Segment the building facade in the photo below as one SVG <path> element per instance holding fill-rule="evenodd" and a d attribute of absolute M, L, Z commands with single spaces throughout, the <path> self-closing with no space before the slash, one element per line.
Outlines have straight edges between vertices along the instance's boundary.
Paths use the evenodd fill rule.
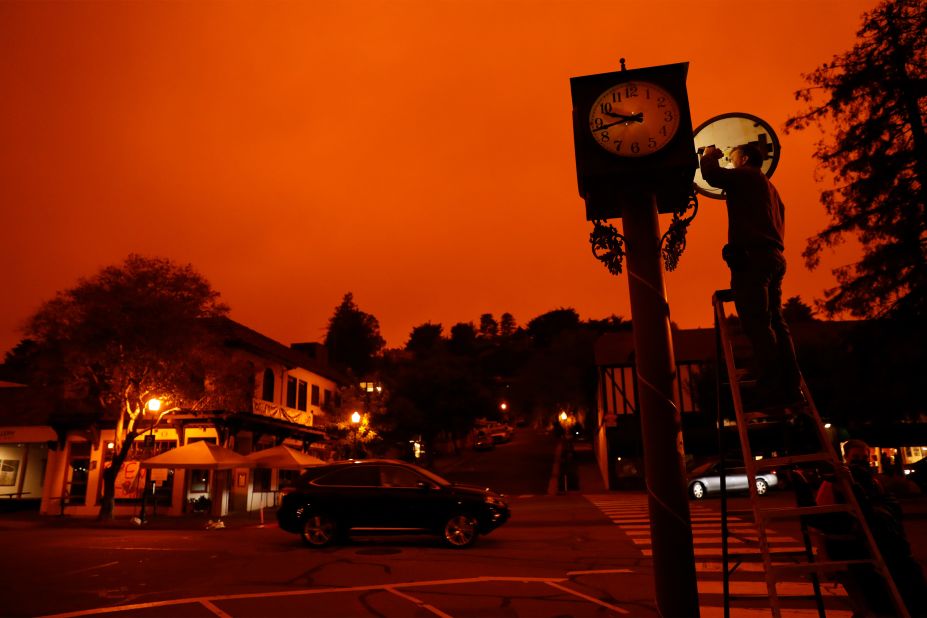
<path fill-rule="evenodd" d="M 322 427 L 330 422 L 340 405 L 339 391 L 346 379 L 327 364 L 320 344 L 283 345 L 227 318 L 213 320 L 209 327 L 220 336 L 229 362 L 242 362 L 253 370 L 253 396 L 247 409 L 196 412 L 181 410 L 165 415 L 157 425 L 147 426 L 142 418 L 141 429 L 116 479 L 116 516 L 138 514 L 144 502 L 150 512 L 171 516 L 204 509 L 217 516 L 275 505 L 280 485 L 297 472 L 248 466 L 229 467 L 209 462 L 189 462 L 175 469 L 147 468 L 141 465 L 147 458 L 196 441 L 207 441 L 242 455 L 282 444 L 327 460 L 332 452 Z M 99 512 L 102 493 L 102 472 L 110 463 L 117 438 L 115 424 L 93 423 L 83 427 L 56 427 L 48 423 L 49 414 L 30 402 L 36 399 L 35 391 L 21 385 L 4 384 L 0 396 L 0 493 L 10 493 L 9 499 L 38 501 L 41 514 L 94 515 Z M 10 422 L 27 418 L 34 424 L 27 425 Z"/>

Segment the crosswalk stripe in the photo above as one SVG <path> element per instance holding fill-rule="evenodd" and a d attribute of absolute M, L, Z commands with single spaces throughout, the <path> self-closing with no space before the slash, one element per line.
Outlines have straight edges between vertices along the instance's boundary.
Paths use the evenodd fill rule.
<path fill-rule="evenodd" d="M 691 527 L 701 614 L 702 618 L 721 618 L 723 614 L 723 587 L 721 521 L 720 513 L 701 505 L 693 505 L 690 509 Z M 751 520 L 731 514 L 728 519 L 728 545 L 734 552 L 728 554 L 728 567 L 737 564 L 737 574 L 730 579 L 730 593 L 736 595 L 756 596 L 760 600 L 768 597 L 763 563 L 755 561 L 759 553 L 757 528 Z M 625 534 L 643 556 L 652 557 L 651 521 L 646 496 L 586 495 L 586 499 L 596 507 Z M 828 618 L 851 618 L 852 612 L 844 609 L 847 594 L 844 589 L 836 583 L 822 585 L 822 596 L 826 603 L 829 598 L 839 607 L 827 608 Z M 792 536 L 767 527 L 767 541 L 772 550 L 787 552 L 805 552 L 804 544 Z M 777 593 L 783 596 L 808 596 L 814 593 L 810 583 L 796 575 L 795 580 L 777 581 Z M 740 607 L 735 600 L 737 618 L 769 617 L 770 607 L 761 608 Z M 810 601 L 808 610 L 789 607 L 787 614 L 791 617 L 800 618 L 817 616 L 817 612 Z"/>

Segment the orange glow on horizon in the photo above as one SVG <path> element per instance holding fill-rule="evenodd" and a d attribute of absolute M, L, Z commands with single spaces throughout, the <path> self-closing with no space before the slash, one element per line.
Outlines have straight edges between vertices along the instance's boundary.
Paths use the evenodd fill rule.
<path fill-rule="evenodd" d="M 376 316 L 389 346 L 403 346 L 414 325 L 479 321 L 481 313 L 513 313 L 519 325 L 549 310 L 572 306 L 583 318 L 630 317 L 626 275 L 614 278 L 591 255 L 582 201 L 576 192 L 569 77 L 616 70 L 622 56 L 630 68 L 687 61 L 693 124 L 724 112 L 742 111 L 764 118 L 779 132 L 783 155 L 774 179 L 787 205 L 787 274 L 783 293 L 810 301 L 835 283 L 829 269 L 855 259 L 853 242 L 824 257 L 823 267 L 808 273 L 801 258 L 804 242 L 826 224 L 810 153 L 820 136 L 812 131 L 785 136 L 782 124 L 802 107 L 792 97 L 806 73 L 852 45 L 863 13 L 877 0 L 720 2 L 454 0 L 179 3 L 140 0 L 129 3 L 1 3 L 0 8 L 0 123 L 0 204 L 4 302 L 0 314 L 0 353 L 20 340 L 19 326 L 43 301 L 133 252 L 194 264 L 233 309 L 230 317 L 280 342 L 320 341 L 341 297 L 350 290 L 361 309 Z M 678 269 L 665 277 L 673 321 L 683 328 L 711 325 L 710 292 L 727 286 L 728 275 L 720 256 L 726 223 L 721 203 L 703 198 Z M 733 44 L 740 39 L 760 42 L 744 50 Z"/>

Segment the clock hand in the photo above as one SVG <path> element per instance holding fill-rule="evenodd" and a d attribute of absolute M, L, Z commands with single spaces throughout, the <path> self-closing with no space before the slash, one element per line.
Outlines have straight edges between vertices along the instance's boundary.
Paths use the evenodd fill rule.
<path fill-rule="evenodd" d="M 636 122 L 643 123 L 643 113 L 641 112 L 631 116 L 627 116 L 618 114 L 608 113 L 606 114 L 615 117 L 620 117 L 623 119 L 617 121 L 601 125 L 592 129 L 594 132 L 604 130 L 616 125 L 622 124 L 626 124 L 630 122 Z"/>
<path fill-rule="evenodd" d="M 622 119 L 628 122 L 634 121 L 639 122 L 643 122 L 643 113 L 641 112 L 631 115 L 620 114 L 611 112 L 603 112 L 608 116 Z"/>

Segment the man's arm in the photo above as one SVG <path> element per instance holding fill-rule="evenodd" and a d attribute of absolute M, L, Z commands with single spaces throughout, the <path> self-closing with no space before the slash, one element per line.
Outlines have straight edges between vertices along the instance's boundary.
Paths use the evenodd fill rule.
<path fill-rule="evenodd" d="M 710 185 L 717 188 L 726 189 L 728 185 L 726 177 L 730 171 L 720 167 L 719 160 L 724 156 L 721 150 L 713 146 L 706 146 L 700 159 L 700 167 L 703 179 Z"/>

